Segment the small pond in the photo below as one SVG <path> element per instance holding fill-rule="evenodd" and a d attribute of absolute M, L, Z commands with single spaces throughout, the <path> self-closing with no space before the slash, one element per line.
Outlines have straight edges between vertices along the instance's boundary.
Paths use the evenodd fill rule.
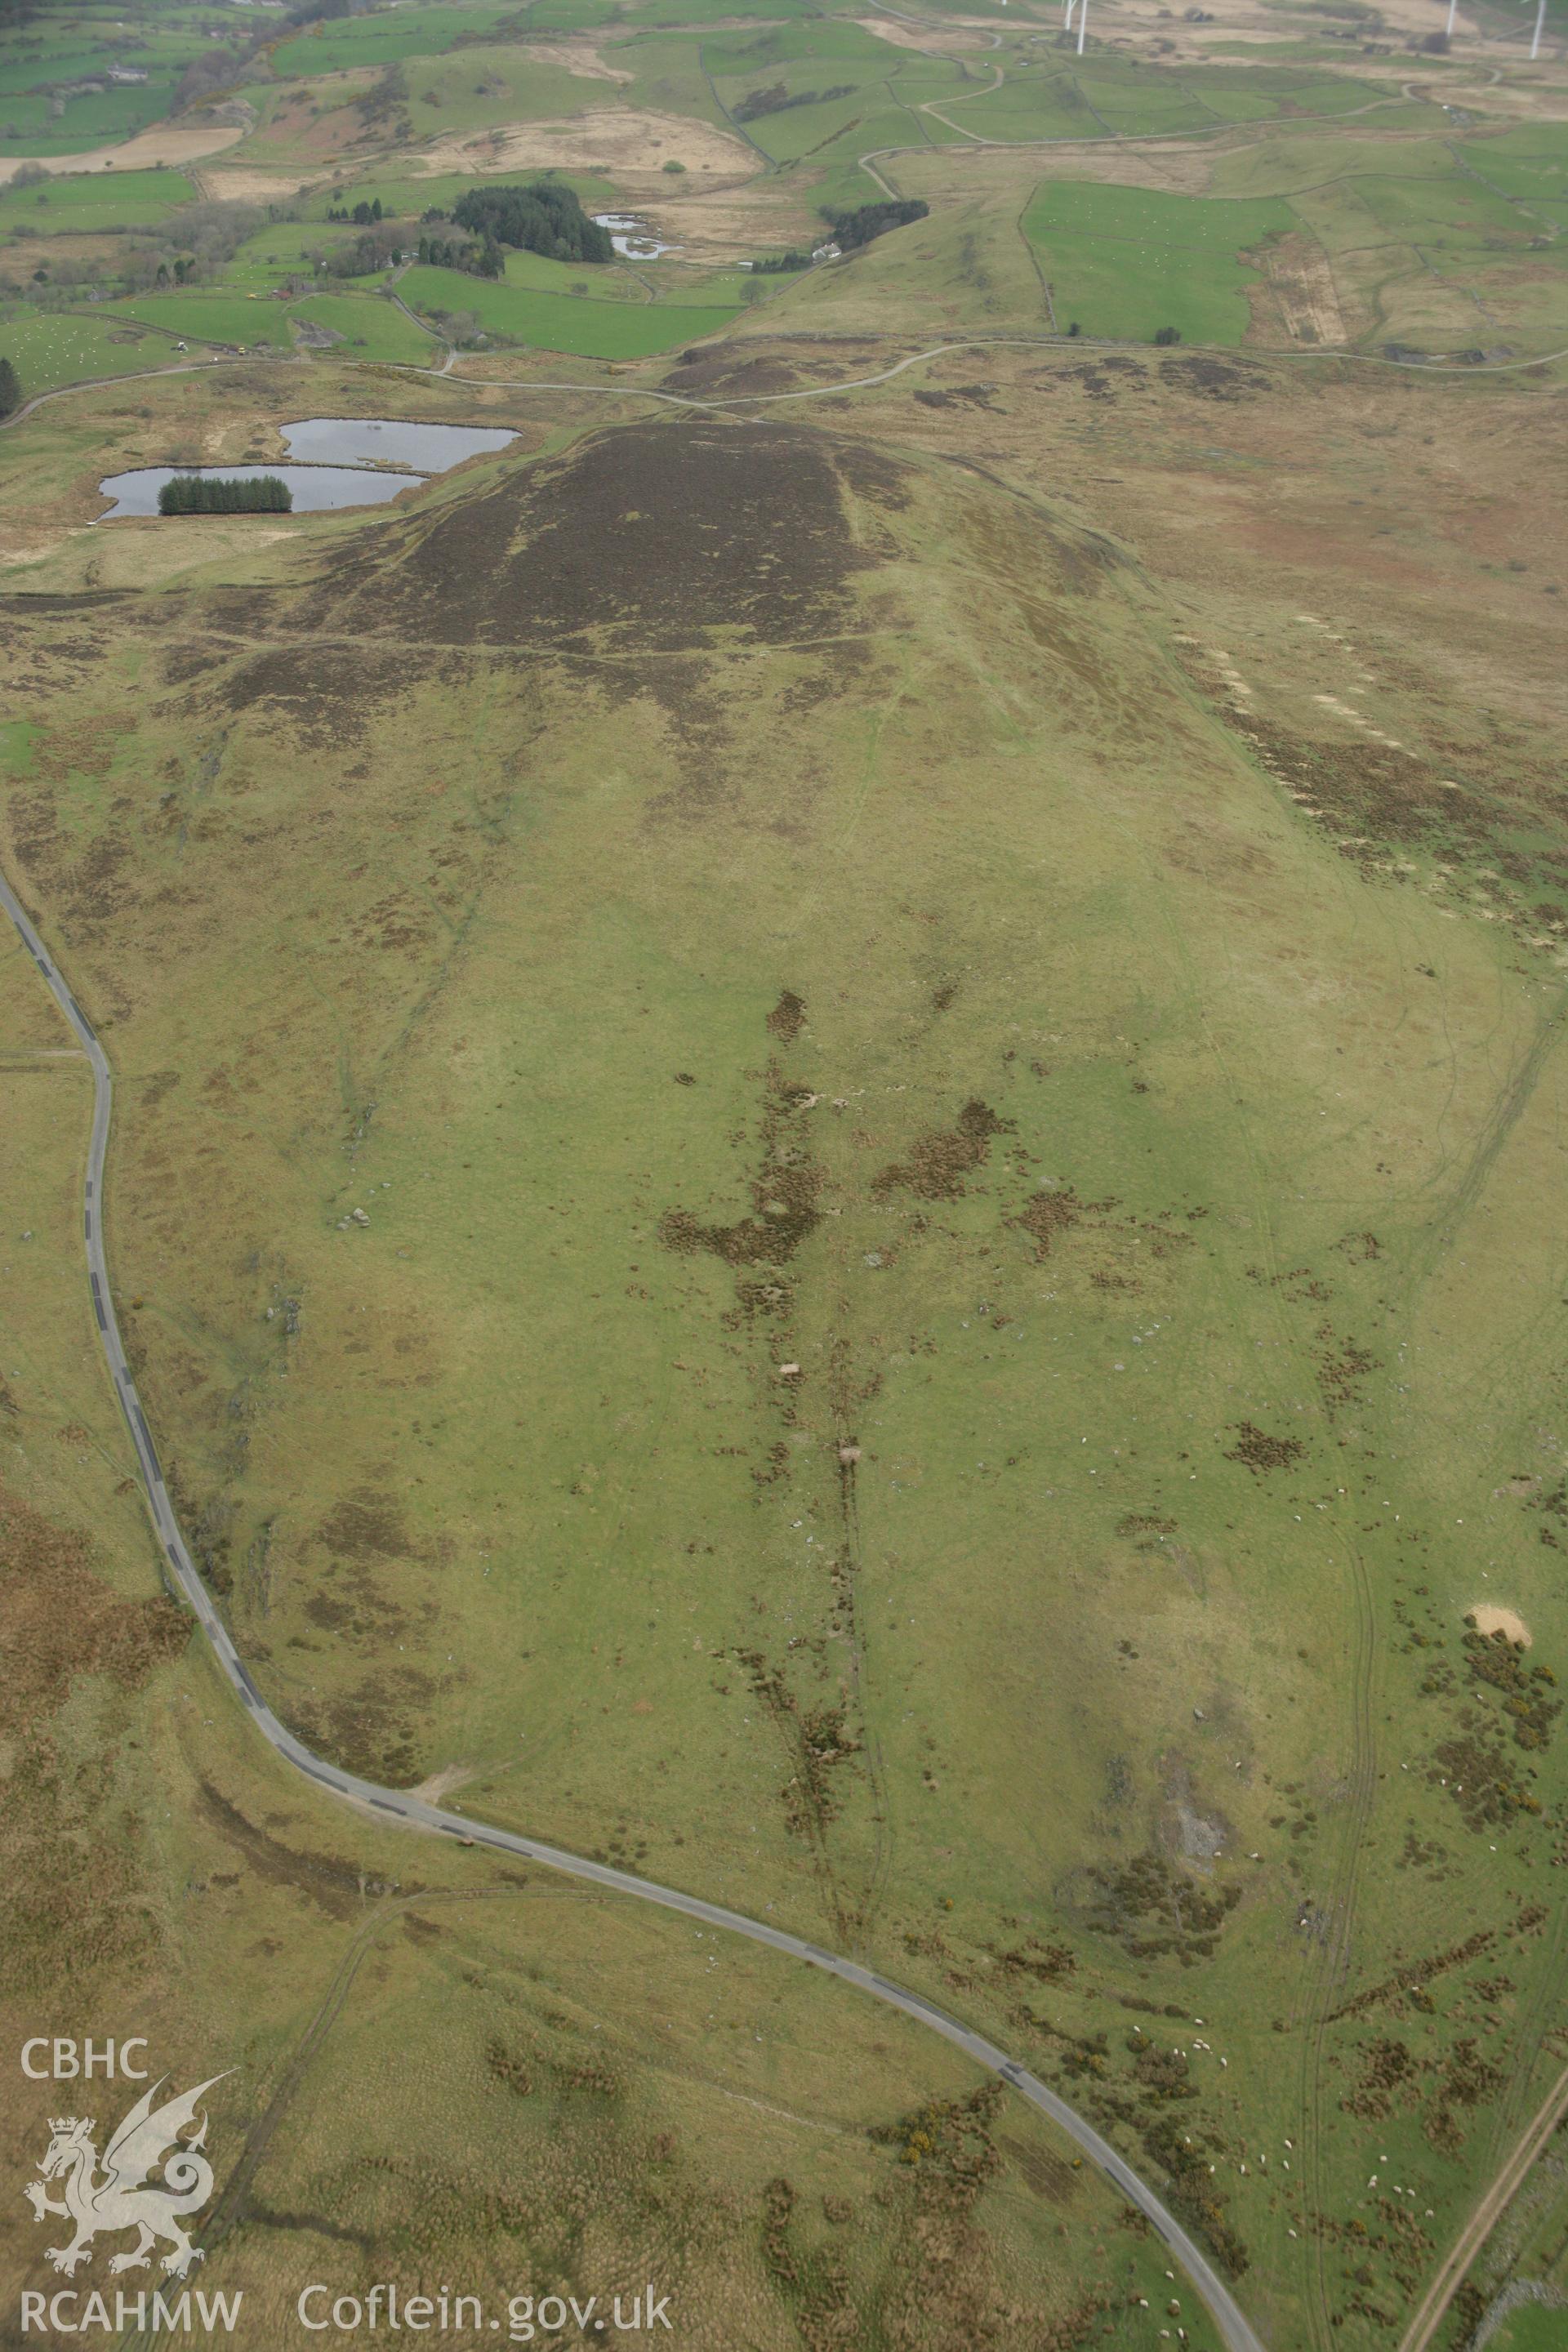
<path fill-rule="evenodd" d="M 177 475 L 194 475 L 209 479 L 250 480 L 270 476 L 282 479 L 292 491 L 295 513 L 358 506 L 388 500 L 425 478 L 414 474 L 328 466 L 242 464 L 191 467 L 145 467 L 103 478 L 99 485 L 101 494 L 118 501 L 102 520 L 157 516 L 160 488 Z"/>
<path fill-rule="evenodd" d="M 624 257 L 635 260 L 654 260 L 667 254 L 679 252 L 680 247 L 659 241 L 639 216 L 626 214 L 606 213 L 592 216 L 597 224 L 610 231 L 613 250 Z"/>
<path fill-rule="evenodd" d="M 514 429 L 379 419 L 345 419 L 315 417 L 280 426 L 288 456 L 297 461 L 332 466 L 396 466 L 425 474 L 443 472 L 472 457 L 500 450 L 515 437 Z"/>

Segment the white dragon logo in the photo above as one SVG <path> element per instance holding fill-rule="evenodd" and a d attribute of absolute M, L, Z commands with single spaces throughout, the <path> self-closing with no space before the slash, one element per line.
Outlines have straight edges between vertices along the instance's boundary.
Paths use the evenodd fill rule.
<path fill-rule="evenodd" d="M 23 2191 L 39 2221 L 49 2214 L 64 2216 L 76 2226 L 70 2244 L 46 2250 L 47 2262 L 68 2275 L 91 2257 L 90 2241 L 101 2231 L 139 2231 L 137 2246 L 110 2259 L 111 2274 L 147 2266 L 155 2241 L 167 2241 L 172 2250 L 162 2261 L 163 2271 L 182 2278 L 192 2263 L 205 2258 L 193 2244 L 180 2217 L 198 2211 L 211 2197 L 215 2175 L 204 2154 L 207 2118 L 187 2140 L 178 2137 L 195 2118 L 198 2103 L 222 2074 L 153 2109 L 164 2076 L 140 2098 L 116 2128 L 105 2150 L 100 2178 L 92 2118 L 50 2118 L 51 2142 L 37 2168 L 47 2182 L 64 2176 L 64 2202 L 51 2200 L 39 2182 L 29 2183 Z M 161 2181 L 149 2185 L 147 2177 L 163 2161 Z"/>

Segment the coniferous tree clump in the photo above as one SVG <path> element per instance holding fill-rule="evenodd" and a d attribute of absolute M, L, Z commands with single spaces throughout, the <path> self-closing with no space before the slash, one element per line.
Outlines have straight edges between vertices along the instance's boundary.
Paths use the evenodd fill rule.
<path fill-rule="evenodd" d="M 159 511 L 162 516 L 205 513 L 291 512 L 293 492 L 279 477 L 266 476 L 256 478 L 218 478 L 179 475 L 162 486 L 159 492 Z"/>
<path fill-rule="evenodd" d="M 849 211 L 824 208 L 823 217 L 827 221 L 835 240 L 845 253 L 858 249 L 886 232 L 928 216 L 930 206 L 919 198 L 870 203 Z"/>
<path fill-rule="evenodd" d="M 516 186 L 477 188 L 465 193 L 452 208 L 453 221 L 489 245 L 512 247 L 571 263 L 609 263 L 614 257 L 610 234 L 586 215 L 574 190 L 551 181 L 542 180 Z"/>

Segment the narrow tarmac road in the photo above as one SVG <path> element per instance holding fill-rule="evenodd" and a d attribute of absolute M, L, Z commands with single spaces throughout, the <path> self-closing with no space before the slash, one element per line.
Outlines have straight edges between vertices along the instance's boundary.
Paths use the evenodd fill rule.
<path fill-rule="evenodd" d="M 418 1829 L 503 1852 L 748 1938 L 841 1979 L 942 2035 L 1060 2126 L 1131 2204 L 1140 2210 L 1182 2266 L 1212 2315 L 1226 2352 L 1264 2352 L 1263 2343 L 1205 2254 L 1117 2150 L 1064 2100 L 996 2045 L 927 2000 L 848 1958 L 702 1898 L 424 1802 L 414 1795 L 366 1782 L 310 1752 L 270 1711 L 244 1664 L 191 1558 L 174 1510 L 114 1315 L 104 1244 L 103 1186 L 112 1107 L 112 1071 L 97 1035 L 9 884 L 0 877 L 0 902 L 92 1066 L 94 1101 L 84 1188 L 84 1234 L 92 1309 L 104 1357 L 130 1432 L 152 1520 L 165 1558 L 170 1586 L 194 1612 L 224 1674 L 260 1734 L 288 1764 L 331 1793 Z"/>

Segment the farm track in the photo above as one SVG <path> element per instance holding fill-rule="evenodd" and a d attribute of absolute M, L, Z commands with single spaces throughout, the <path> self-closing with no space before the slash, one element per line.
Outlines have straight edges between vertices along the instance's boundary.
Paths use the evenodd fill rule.
<path fill-rule="evenodd" d="M 1148 352 L 1149 345 L 1084 336 L 1069 339 L 1036 332 L 997 333 L 955 339 L 910 354 L 879 373 L 786 392 L 707 399 L 647 386 L 470 377 L 457 372 L 453 350 L 438 369 L 408 362 L 336 361 L 339 365 L 374 366 L 383 376 L 392 373 L 482 387 L 499 384 L 518 394 L 557 393 L 649 400 L 678 407 L 718 411 L 803 399 L 833 397 L 851 390 L 876 388 L 914 367 L 951 352 L 998 346 L 1031 348 L 1064 358 L 1093 351 Z M 1477 364 L 1402 360 L 1349 350 L 1252 351 L 1241 355 L 1254 363 L 1352 364 L 1401 370 L 1432 377 L 1512 373 L 1568 360 L 1568 346 L 1559 351 L 1510 361 Z M 310 365 L 308 354 L 289 358 L 217 358 L 72 382 L 31 396 L 0 422 L 0 433 L 16 426 L 46 404 L 77 393 L 237 365 Z M 808 331 L 773 331 L 770 340 L 812 344 L 834 341 L 832 336 Z M 1183 345 L 1186 352 L 1236 358 L 1230 346 Z M 848 339 L 858 341 L 906 340 L 889 331 L 873 330 Z"/>
<path fill-rule="evenodd" d="M 1352 1966 L 1355 1905 L 1363 1844 L 1375 1790 L 1376 1766 L 1372 1711 L 1372 1678 L 1377 1633 L 1370 1583 L 1359 1548 L 1349 1538 L 1352 1597 L 1350 1812 L 1341 1842 L 1330 1906 L 1330 1936 L 1325 1964 L 1318 1980 L 1310 2034 L 1302 2048 L 1300 2117 L 1307 2195 L 1312 2214 L 1324 2211 L 1325 2191 L 1321 2124 L 1327 2035 L 1335 2003 Z M 1330 2310 L 1326 2242 L 1313 2230 L 1309 2235 L 1309 2285 L 1316 2339 L 1321 2352 L 1332 2343 L 1333 2316 Z"/>
<path fill-rule="evenodd" d="M 1292 2020 L 1300 2042 L 1298 2100 L 1305 2223 L 1324 2210 L 1324 2168 L 1321 2129 L 1324 2065 L 1329 2025 L 1352 1964 L 1355 1912 L 1363 1845 L 1375 1792 L 1377 1755 L 1372 1706 L 1377 1624 L 1372 1589 L 1363 1555 L 1348 1523 L 1353 1502 L 1347 1496 L 1343 1522 L 1335 1528 L 1335 1540 L 1346 1546 L 1351 1593 L 1349 1764 L 1345 1785 L 1348 1809 L 1323 1908 L 1328 1928 L 1323 1959 L 1299 1989 Z M 1319 2352 L 1327 2352 L 1334 2338 L 1324 2239 L 1309 2226 L 1302 2246 L 1309 2318 Z M 1247 745 L 1234 735 L 1223 711 L 1178 670 L 1186 698 L 1267 783 L 1270 780 Z M 1278 1301 L 1281 1272 L 1275 1246 L 1267 1181 L 1255 1164 L 1253 1173 L 1271 1296 Z M 1316 1387 L 1316 1366 L 1303 1356 L 1294 1328 L 1278 1307 L 1275 1321 L 1279 1343 L 1296 1356 L 1300 1375 L 1310 1389 Z M 1319 1412 L 1325 1436 L 1332 1433 L 1332 1416 L 1319 1390 Z"/>
<path fill-rule="evenodd" d="M 1522 1057 L 1500 1091 L 1487 1123 L 1438 1214 L 1430 1224 L 1425 1246 L 1407 1280 L 1406 1290 L 1414 1292 L 1429 1280 L 1479 1202 L 1499 1158 L 1535 1095 L 1552 1049 L 1563 1043 L 1568 1020 L 1567 992 L 1550 1001 Z M 1510 2078 L 1493 2123 L 1491 2144 L 1494 2155 L 1519 2123 L 1553 2013 L 1561 2005 L 1563 1959 L 1568 1945 L 1568 1905 L 1562 1905 L 1552 1925 L 1549 1953 L 1519 2035 Z"/>
<path fill-rule="evenodd" d="M 1396 2352 L 1426 2352 L 1462 2281 L 1495 2226 L 1563 2117 L 1568 2116 L 1568 2071 L 1564 2069 L 1485 2195 L 1440 2270 L 1399 2344 Z"/>

